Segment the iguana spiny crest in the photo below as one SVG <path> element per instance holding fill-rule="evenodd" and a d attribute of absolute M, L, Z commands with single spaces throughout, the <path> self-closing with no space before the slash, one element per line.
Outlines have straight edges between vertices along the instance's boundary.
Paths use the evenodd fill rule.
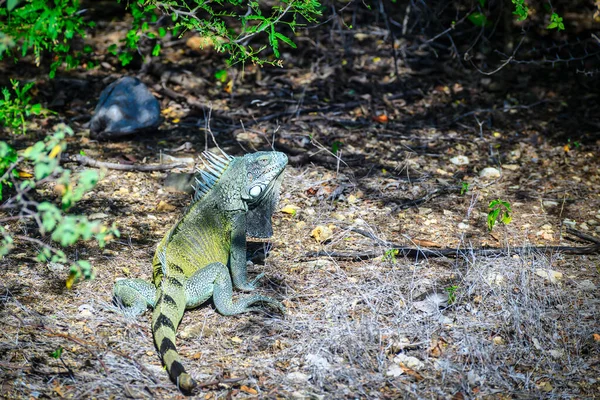
<path fill-rule="evenodd" d="M 183 392 L 190 393 L 197 384 L 186 371 L 175 345 L 175 333 L 185 310 L 199 306 L 212 297 L 217 310 L 224 315 L 232 315 L 250 311 L 252 304 L 259 302 L 274 306 L 283 313 L 285 308 L 274 299 L 256 294 L 249 295 L 233 301 L 233 286 L 241 290 L 252 291 L 263 274 L 256 277 L 252 282 L 248 281 L 246 265 L 246 235 L 263 238 L 272 236 L 271 217 L 276 207 L 284 169 L 287 163 L 287 155 L 275 151 L 247 154 L 243 157 L 219 156 L 207 152 L 203 153 L 204 169 L 198 171 L 192 203 L 183 216 L 169 231 L 159 244 L 153 262 L 153 285 L 138 278 L 120 280 L 115 284 L 114 295 L 132 315 L 142 314 L 148 306 L 153 307 L 152 330 L 155 344 L 171 378 Z"/>

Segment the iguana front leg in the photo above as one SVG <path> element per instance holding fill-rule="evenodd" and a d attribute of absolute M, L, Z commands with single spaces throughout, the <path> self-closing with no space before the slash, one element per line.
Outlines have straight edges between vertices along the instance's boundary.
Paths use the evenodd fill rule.
<path fill-rule="evenodd" d="M 202 304 L 212 296 L 216 309 L 223 315 L 234 315 L 256 310 L 259 308 L 251 307 L 254 303 L 262 303 L 269 304 L 277 309 L 280 313 L 285 314 L 285 307 L 278 301 L 269 297 L 257 294 L 247 295 L 238 299 L 233 302 L 233 293 L 232 282 L 227 267 L 223 264 L 218 262 L 214 262 L 194 273 L 186 282 L 185 286 L 186 308 L 194 308 Z"/>
<path fill-rule="evenodd" d="M 246 251 L 247 246 L 246 241 L 246 214 L 243 212 L 236 212 L 232 217 L 232 222 L 231 245 L 229 262 L 231 271 L 231 276 L 233 281 L 233 285 L 238 289 L 246 291 L 251 291 L 255 289 L 259 280 L 264 276 L 264 273 L 259 274 L 252 282 L 248 282 Z"/>

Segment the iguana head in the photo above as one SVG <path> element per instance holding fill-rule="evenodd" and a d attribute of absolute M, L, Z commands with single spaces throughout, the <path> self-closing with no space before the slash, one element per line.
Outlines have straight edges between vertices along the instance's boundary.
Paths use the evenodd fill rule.
<path fill-rule="evenodd" d="M 263 151 L 244 155 L 243 157 L 232 157 L 225 154 L 219 156 L 204 151 L 202 160 L 205 168 L 197 170 L 194 199 L 194 203 L 199 201 L 211 192 L 218 208 L 225 211 L 246 213 L 247 227 L 247 234 L 254 237 L 265 238 L 272 236 L 271 216 L 275 210 L 277 203 L 284 170 L 288 160 L 284 153 L 274 151 L 268 152 Z"/>
<path fill-rule="evenodd" d="M 242 191 L 241 196 L 248 206 L 247 219 L 247 226 L 246 230 L 248 235 L 259 238 L 272 237 L 272 233 L 271 217 L 277 205 L 284 170 L 288 160 L 284 153 L 272 151 L 273 152 L 260 152 L 247 154 L 243 157 L 246 173 L 246 182 L 245 187 Z"/>

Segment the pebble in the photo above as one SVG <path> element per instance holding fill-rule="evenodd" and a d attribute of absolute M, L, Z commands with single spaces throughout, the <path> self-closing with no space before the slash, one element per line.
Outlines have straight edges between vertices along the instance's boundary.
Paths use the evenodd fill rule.
<path fill-rule="evenodd" d="M 492 167 L 487 167 L 480 171 L 479 176 L 482 178 L 490 179 L 494 179 L 498 178 L 502 175 L 501 174 L 500 170 L 497 169 Z"/>
<path fill-rule="evenodd" d="M 468 157 L 461 155 L 449 159 L 452 164 L 460 166 L 469 164 L 469 160 Z"/>
<path fill-rule="evenodd" d="M 550 281 L 552 283 L 556 283 L 563 278 L 563 274 L 560 272 L 552 270 L 548 270 L 539 268 L 535 270 L 535 274 L 545 279 Z"/>
<path fill-rule="evenodd" d="M 288 374 L 287 375 L 287 379 L 293 382 L 299 383 L 303 383 L 307 382 L 310 378 L 310 376 L 301 372 L 297 371 L 296 372 L 292 372 Z"/>
<path fill-rule="evenodd" d="M 587 292 L 593 292 L 597 290 L 597 286 L 590 280 L 584 280 L 580 282 L 577 285 L 580 290 Z"/>

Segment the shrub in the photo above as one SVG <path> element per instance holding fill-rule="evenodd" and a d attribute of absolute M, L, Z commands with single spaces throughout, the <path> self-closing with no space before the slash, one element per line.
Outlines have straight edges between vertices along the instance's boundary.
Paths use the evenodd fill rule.
<path fill-rule="evenodd" d="M 70 127 L 61 124 L 55 127 L 54 133 L 19 153 L 5 142 L 0 141 L 0 202 L 0 209 L 6 212 L 6 216 L 0 216 L 0 257 L 6 256 L 13 248 L 15 239 L 35 244 L 39 249 L 38 260 L 44 262 L 64 263 L 69 261 L 66 253 L 61 249 L 50 244 L 46 241 L 27 235 L 18 234 L 17 229 L 21 230 L 23 224 L 34 224 L 34 231 L 43 237 L 49 236 L 50 241 L 66 248 L 79 240 L 95 240 L 101 247 L 114 237 L 119 237 L 119 232 L 115 226 L 107 227 L 96 221 L 89 221 L 86 216 L 69 214 L 69 209 L 82 198 L 85 193 L 94 187 L 101 177 L 97 170 L 86 170 L 75 174 L 59 165 L 60 154 L 66 149 L 65 136 L 74 134 Z M 93 269 L 87 260 L 76 260 L 71 263 L 70 275 L 67 284 L 68 288 L 80 277 L 87 279 L 93 278 Z M 46 200 L 40 201 L 37 190 L 50 183 L 55 183 L 54 190 L 60 195 L 60 206 Z M 20 222 L 7 224 L 16 220 Z"/>

